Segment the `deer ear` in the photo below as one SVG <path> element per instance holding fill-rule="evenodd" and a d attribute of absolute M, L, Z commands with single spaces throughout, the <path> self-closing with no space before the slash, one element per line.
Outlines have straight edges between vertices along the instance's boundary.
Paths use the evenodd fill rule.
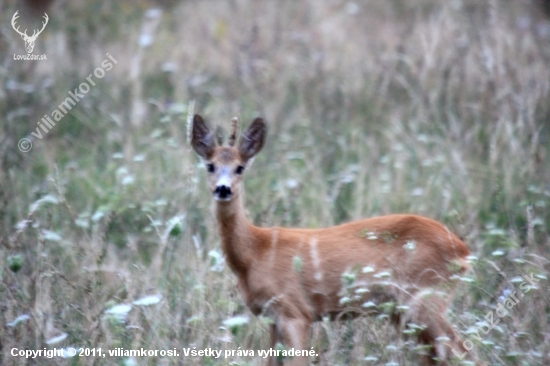
<path fill-rule="evenodd" d="M 267 131 L 267 127 L 262 118 L 256 118 L 250 126 L 242 135 L 239 146 L 239 151 L 243 159 L 247 161 L 255 156 L 262 148 L 264 144 L 265 140 L 265 136 Z"/>
<path fill-rule="evenodd" d="M 215 146 L 215 142 L 213 134 L 206 125 L 204 121 L 200 115 L 196 114 L 193 119 L 192 132 L 192 138 L 191 143 L 194 150 L 200 157 L 206 160 L 210 159 L 214 151 Z"/>

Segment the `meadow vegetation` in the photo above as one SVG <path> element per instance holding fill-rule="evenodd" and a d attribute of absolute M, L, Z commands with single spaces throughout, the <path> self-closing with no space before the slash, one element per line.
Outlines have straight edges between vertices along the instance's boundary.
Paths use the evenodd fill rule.
<path fill-rule="evenodd" d="M 24 53 L 23 42 L 9 24 L 17 5 L 5 1 L 0 10 L 0 365 L 25 363 L 8 355 L 12 348 L 90 347 L 138 349 L 210 348 L 225 349 L 268 349 L 268 319 L 252 317 L 237 291 L 235 278 L 224 263 L 203 167 L 189 146 L 187 119 L 194 111 L 228 130 L 231 117 L 238 116 L 245 126 L 259 114 L 269 123 L 268 142 L 245 177 L 247 216 L 259 226 L 323 227 L 369 216 L 408 212 L 438 219 L 465 240 L 472 250 L 472 270 L 463 277 L 448 317 L 465 339 L 473 341 L 472 356 L 489 365 L 550 365 L 549 244 L 550 240 L 550 24 L 531 1 L 478 0 L 306 1 L 165 1 L 157 8 L 151 1 L 56 1 L 48 11 L 50 22 L 36 42 L 35 54 L 47 54 L 48 61 L 14 61 L 12 55 Z M 321 365 L 417 365 L 418 345 L 399 336 L 384 315 L 335 323 L 321 322 L 312 327 L 312 342 Z M 39 359 L 35 364 L 261 365 L 261 357 L 97 358 Z M 109 52 L 118 62 L 42 139 L 34 137 L 38 120 L 58 107 L 105 59 Z M 514 291 L 519 294 L 523 274 L 539 280 L 491 331 L 479 333 L 488 312 L 494 311 Z M 28 153 L 17 149 L 20 138 L 29 138 L 33 145 Z M 132 303 L 130 308 L 112 307 Z"/>

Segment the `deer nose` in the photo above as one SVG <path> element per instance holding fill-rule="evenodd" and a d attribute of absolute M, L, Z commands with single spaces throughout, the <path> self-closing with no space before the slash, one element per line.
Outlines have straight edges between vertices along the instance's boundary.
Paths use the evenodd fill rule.
<path fill-rule="evenodd" d="M 225 185 L 221 185 L 217 186 L 214 192 L 217 197 L 218 198 L 223 200 L 226 199 L 230 198 L 232 195 L 232 193 L 231 188 Z"/>

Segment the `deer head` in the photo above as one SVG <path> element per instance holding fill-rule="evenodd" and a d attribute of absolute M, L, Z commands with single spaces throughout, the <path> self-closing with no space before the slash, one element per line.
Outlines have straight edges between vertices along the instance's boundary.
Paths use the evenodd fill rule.
<path fill-rule="evenodd" d="M 42 24 L 42 28 L 39 30 L 34 30 L 33 34 L 30 36 L 27 35 L 27 29 L 23 32 L 19 31 L 19 26 L 16 27 L 16 21 L 18 17 L 18 10 L 17 12 L 13 15 L 11 23 L 14 30 L 19 33 L 25 42 L 25 46 L 27 53 L 32 53 L 37 37 L 38 37 L 47 25 L 49 19 L 47 14 L 45 12 L 44 17 L 45 21 Z"/>
<path fill-rule="evenodd" d="M 242 176 L 246 168 L 250 166 L 253 158 L 263 148 L 267 128 L 264 122 L 261 118 L 256 118 L 251 125 L 242 135 L 238 147 L 234 147 L 238 126 L 238 122 L 235 117 L 232 122 L 232 129 L 229 141 L 229 146 L 222 146 L 223 139 L 220 137 L 216 140 L 214 134 L 206 125 L 201 116 L 195 115 L 193 120 L 192 135 L 192 146 L 195 152 L 201 157 L 205 164 L 208 174 L 208 179 L 211 191 L 216 200 L 222 202 L 230 201 L 240 195 L 240 188 L 242 180 Z"/>

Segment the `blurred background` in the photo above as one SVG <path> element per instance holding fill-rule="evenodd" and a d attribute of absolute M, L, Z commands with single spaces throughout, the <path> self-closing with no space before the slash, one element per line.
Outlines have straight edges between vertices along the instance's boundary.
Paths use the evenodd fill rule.
<path fill-rule="evenodd" d="M 246 205 L 250 220 L 261 226 L 323 227 L 369 216 L 403 212 L 421 214 L 439 220 L 464 239 L 473 251 L 472 271 L 464 277 L 448 316 L 462 336 L 475 342 L 471 357 L 490 365 L 550 365 L 549 287 L 550 217 L 550 39 L 549 2 L 541 0 L 436 0 L 178 1 L 7 0 L 0 7 L 0 364 L 25 364 L 24 360 L 9 356 L 11 348 L 30 349 L 80 347 L 168 349 L 187 347 L 226 349 L 268 349 L 268 320 L 251 317 L 236 289 L 236 280 L 224 263 L 203 169 L 188 143 L 187 116 L 200 112 L 211 124 L 229 128 L 230 119 L 237 115 L 245 126 L 259 114 L 269 122 L 268 142 L 246 177 Z M 382 316 L 314 325 L 312 345 L 321 355 L 312 361 L 322 365 L 417 365 L 419 346 L 399 336 Z M 206 365 L 261 365 L 259 357 L 187 358 L 181 357 L 39 359 L 35 364 Z M 539 281 L 494 329 L 473 339 L 485 318 L 531 273 Z M 44 61 L 18 60 L 15 55 L 26 55 L 25 43 L 11 25 L 16 10 L 21 31 L 40 29 L 46 12 L 49 22 L 36 40 L 33 55 L 47 55 Z M 45 116 L 50 117 L 83 82 L 90 88 L 54 125 L 39 121 Z"/>

